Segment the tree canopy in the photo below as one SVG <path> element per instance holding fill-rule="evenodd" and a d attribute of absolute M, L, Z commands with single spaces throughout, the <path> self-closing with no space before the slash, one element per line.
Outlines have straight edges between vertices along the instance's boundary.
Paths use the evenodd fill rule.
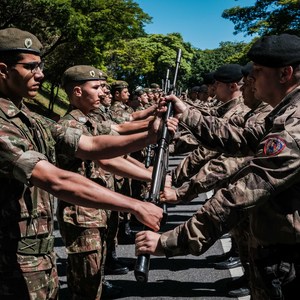
<path fill-rule="evenodd" d="M 260 36 L 274 34 L 278 34 L 286 32 L 300 35 L 300 5 L 299 0 L 257 0 L 253 6 L 242 7 L 238 6 L 225 10 L 222 15 L 223 18 L 228 19 L 234 23 L 235 33 L 243 32 L 247 35 L 252 35 L 257 34 Z"/>
<path fill-rule="evenodd" d="M 38 36 L 44 46 L 43 58 L 46 63 L 45 75 L 51 86 L 52 95 L 54 95 L 54 89 L 59 87 L 61 76 L 65 69 L 76 64 L 91 64 L 107 72 L 110 80 L 123 79 L 127 81 L 132 88 L 138 85 L 146 86 L 153 82 L 161 82 L 165 77 L 168 68 L 171 76 L 175 66 L 175 60 L 178 49 L 182 49 L 182 56 L 177 85 L 184 89 L 200 83 L 204 73 L 212 71 L 222 64 L 229 63 L 247 64 L 246 54 L 251 44 L 241 43 L 221 42 L 218 48 L 211 50 L 203 50 L 194 48 L 191 44 L 184 41 L 180 33 L 158 34 L 146 34 L 144 30 L 145 24 L 150 23 L 152 18 L 142 10 L 134 0 L 0 0 L 0 28 L 15 27 L 29 31 Z M 255 5 L 246 7 L 237 6 L 224 11 L 222 16 L 235 24 L 235 33 L 243 32 L 247 35 L 261 35 L 285 32 L 289 31 L 298 34 L 300 29 L 300 8 L 298 0 L 257 0 Z"/>

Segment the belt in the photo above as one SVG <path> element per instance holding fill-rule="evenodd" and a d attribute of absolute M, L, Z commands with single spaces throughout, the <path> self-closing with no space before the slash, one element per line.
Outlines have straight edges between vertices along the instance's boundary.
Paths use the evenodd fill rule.
<path fill-rule="evenodd" d="M 18 248 L 17 252 L 18 254 L 37 255 L 41 255 L 48 254 L 53 251 L 54 247 L 54 241 L 55 237 L 54 236 L 50 236 L 46 238 L 37 239 L 25 238 L 19 241 L 18 244 Z"/>

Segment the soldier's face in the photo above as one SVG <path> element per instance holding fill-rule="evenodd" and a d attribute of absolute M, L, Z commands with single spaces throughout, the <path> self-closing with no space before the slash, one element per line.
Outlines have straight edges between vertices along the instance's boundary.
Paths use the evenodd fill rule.
<path fill-rule="evenodd" d="M 223 102 L 227 102 L 230 98 L 230 91 L 229 84 L 227 83 L 216 81 L 215 84 L 215 91 L 217 99 Z"/>
<path fill-rule="evenodd" d="M 106 96 L 101 97 L 101 101 L 102 105 L 104 105 L 106 107 L 110 107 L 111 105 L 112 100 L 112 96 L 110 92 L 109 92 L 104 95 Z"/>
<path fill-rule="evenodd" d="M 248 76 L 243 78 L 244 83 L 241 89 L 244 101 L 244 104 L 251 108 L 255 107 L 258 102 L 260 102 L 260 100 L 256 99 L 254 95 L 253 84 L 253 80 L 251 79 L 252 78 Z"/>
<path fill-rule="evenodd" d="M 13 66 L 8 66 L 6 76 L 6 94 L 13 99 L 16 98 L 34 98 L 37 94 L 42 81 L 44 77 L 44 75 L 40 67 L 41 59 L 38 55 L 31 54 L 27 53 L 28 54 L 22 54 L 22 59 L 18 61 L 18 63 Z"/>
<path fill-rule="evenodd" d="M 120 97 L 122 102 L 125 103 L 128 101 L 130 94 L 127 88 L 124 88 L 120 93 Z"/>
<path fill-rule="evenodd" d="M 140 102 L 143 104 L 148 104 L 149 103 L 147 93 L 143 93 L 139 98 L 140 98 Z"/>
<path fill-rule="evenodd" d="M 86 114 L 95 109 L 99 108 L 99 107 L 101 103 L 100 101 L 101 97 L 105 95 L 103 91 L 101 86 L 101 82 L 98 80 L 94 80 L 96 81 L 88 81 L 81 85 L 81 93 L 79 98 L 79 102 L 77 106 L 77 108 L 78 108 Z"/>
<path fill-rule="evenodd" d="M 253 65 L 253 70 L 251 74 L 251 78 L 253 81 L 253 89 L 255 98 L 270 104 L 274 107 L 278 104 L 278 90 L 280 86 L 280 79 L 279 72 L 280 72 L 278 68 L 271 68 L 263 66 L 256 64 Z"/>

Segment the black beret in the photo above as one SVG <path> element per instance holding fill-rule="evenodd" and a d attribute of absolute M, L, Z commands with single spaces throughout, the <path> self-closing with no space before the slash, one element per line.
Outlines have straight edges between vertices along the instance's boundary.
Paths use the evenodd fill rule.
<path fill-rule="evenodd" d="M 241 69 L 242 69 L 241 65 L 237 64 L 227 64 L 220 67 L 215 71 L 213 75 L 215 80 L 220 82 L 227 83 L 238 82 L 242 79 L 243 75 Z"/>
<path fill-rule="evenodd" d="M 243 76 L 247 77 L 252 71 L 253 67 L 253 63 L 252 62 L 248 62 L 247 64 L 242 67 L 242 72 Z"/>
<path fill-rule="evenodd" d="M 17 28 L 8 28 L 0 30 L 0 52 L 9 51 L 13 51 L 25 53 L 31 53 L 35 54 L 40 55 L 41 49 L 42 49 L 42 45 L 41 43 L 36 36 L 26 31 L 21 30 Z"/>
<path fill-rule="evenodd" d="M 287 34 L 277 35 L 265 36 L 256 41 L 252 46 L 247 54 L 248 56 L 253 62 L 263 66 L 274 68 L 286 66 L 295 64 L 300 62 L 300 37 L 295 35 Z"/>
<path fill-rule="evenodd" d="M 98 69 L 92 66 L 86 65 L 77 65 L 69 68 L 63 73 L 62 80 L 62 87 L 64 87 L 68 84 L 72 82 L 81 82 L 99 80 L 103 80 L 103 74 L 106 74 L 105 73 Z"/>
<path fill-rule="evenodd" d="M 199 88 L 198 92 L 201 93 L 207 93 L 208 91 L 208 86 L 206 84 L 202 84 Z"/>
<path fill-rule="evenodd" d="M 199 92 L 200 88 L 200 86 L 193 86 L 190 91 L 191 92 L 197 92 L 195 93 Z"/>
<path fill-rule="evenodd" d="M 215 81 L 214 76 L 214 72 L 210 72 L 203 75 L 203 84 L 205 84 L 209 85 L 214 84 Z"/>
<path fill-rule="evenodd" d="M 112 90 L 116 90 L 121 89 L 128 88 L 128 83 L 125 81 L 117 80 L 119 81 L 116 81 L 111 84 L 111 88 Z"/>

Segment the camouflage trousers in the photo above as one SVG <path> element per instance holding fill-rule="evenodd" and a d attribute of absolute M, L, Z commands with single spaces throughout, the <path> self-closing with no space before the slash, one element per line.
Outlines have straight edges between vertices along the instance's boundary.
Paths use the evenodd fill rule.
<path fill-rule="evenodd" d="M 58 299 L 59 283 L 58 277 L 57 270 L 55 266 L 52 267 L 54 268 L 47 270 L 32 272 L 23 272 L 23 273 L 18 270 L 11 272 L 0 273 L 0 299 L 3 300 L 54 300 Z"/>
<path fill-rule="evenodd" d="M 104 267 L 106 256 L 106 236 L 107 232 L 106 228 L 89 228 L 79 227 L 66 223 L 60 223 L 60 229 L 62 237 L 65 243 L 68 255 L 67 262 L 67 281 L 72 300 L 101 300 L 102 284 L 104 277 Z"/>

